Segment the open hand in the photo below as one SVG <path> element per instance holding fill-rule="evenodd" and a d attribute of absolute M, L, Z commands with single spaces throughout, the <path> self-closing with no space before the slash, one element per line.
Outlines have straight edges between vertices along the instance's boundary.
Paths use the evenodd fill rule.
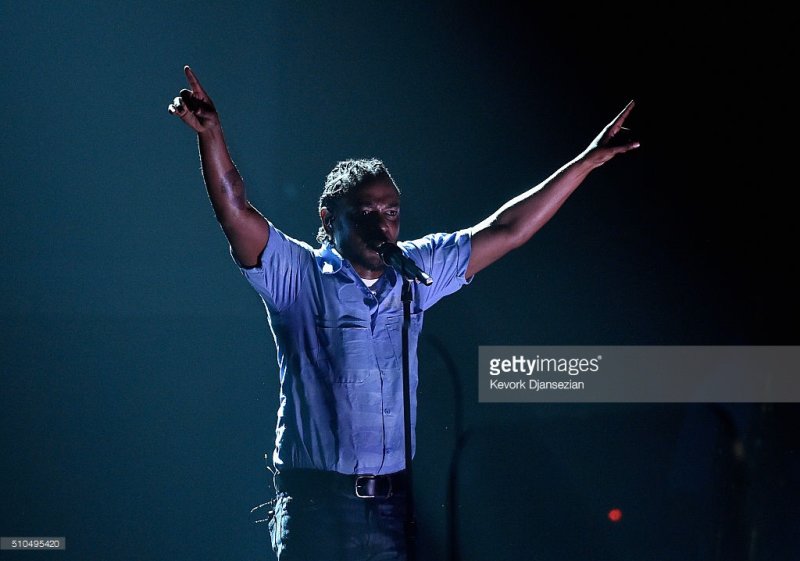
<path fill-rule="evenodd" d="M 617 117 L 603 129 L 582 154 L 581 157 L 590 162 L 596 167 L 598 167 L 611 159 L 618 154 L 630 151 L 640 146 L 638 141 L 620 142 L 620 131 L 628 131 L 623 126 L 625 120 L 633 108 L 635 104 L 632 99 Z"/>
<path fill-rule="evenodd" d="M 179 96 L 174 98 L 173 102 L 168 106 L 168 110 L 171 114 L 176 115 L 185 123 L 197 132 L 201 133 L 219 127 L 219 117 L 212 101 L 189 66 L 183 68 L 191 89 L 182 89 Z"/>

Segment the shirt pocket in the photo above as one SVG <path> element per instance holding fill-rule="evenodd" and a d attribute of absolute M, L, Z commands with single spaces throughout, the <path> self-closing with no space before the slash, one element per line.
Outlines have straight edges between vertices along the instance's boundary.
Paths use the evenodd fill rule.
<path fill-rule="evenodd" d="M 386 318 L 385 326 L 389 336 L 395 356 L 398 361 L 402 361 L 402 343 L 403 315 L 390 316 Z M 409 348 L 411 356 L 416 353 L 418 338 L 420 334 L 422 327 L 423 312 L 411 313 L 409 328 Z"/>
<path fill-rule="evenodd" d="M 364 383 L 370 378 L 376 366 L 376 361 L 373 348 L 371 332 L 368 327 L 350 323 L 335 326 L 317 323 L 317 331 L 319 346 L 316 355 L 317 368 L 328 372 L 329 379 L 334 383 Z"/>

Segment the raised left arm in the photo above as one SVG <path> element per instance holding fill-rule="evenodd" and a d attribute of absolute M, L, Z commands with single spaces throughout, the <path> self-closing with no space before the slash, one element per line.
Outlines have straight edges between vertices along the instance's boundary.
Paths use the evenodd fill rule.
<path fill-rule="evenodd" d="M 613 121 L 609 123 L 581 154 L 563 166 L 543 182 L 507 202 L 494 213 L 472 228 L 471 254 L 466 274 L 468 278 L 499 259 L 510 251 L 526 243 L 556 212 L 566 200 L 592 171 L 619 154 L 637 148 L 638 142 L 615 144 L 612 139 L 623 129 L 623 123 L 635 105 L 632 100 Z"/>

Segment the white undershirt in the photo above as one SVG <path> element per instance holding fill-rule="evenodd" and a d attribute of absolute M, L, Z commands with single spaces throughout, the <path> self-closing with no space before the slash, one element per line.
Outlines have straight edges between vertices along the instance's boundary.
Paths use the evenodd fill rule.
<path fill-rule="evenodd" d="M 380 281 L 380 277 L 373 279 L 365 279 L 362 277 L 360 277 L 366 286 L 371 288 L 379 279 Z"/>

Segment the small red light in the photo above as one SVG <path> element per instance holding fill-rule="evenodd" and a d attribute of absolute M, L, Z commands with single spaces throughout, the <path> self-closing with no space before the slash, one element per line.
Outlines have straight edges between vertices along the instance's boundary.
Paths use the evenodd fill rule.
<path fill-rule="evenodd" d="M 613 522 L 618 522 L 622 517 L 622 512 L 619 508 L 614 508 L 608 512 L 608 518 Z"/>

